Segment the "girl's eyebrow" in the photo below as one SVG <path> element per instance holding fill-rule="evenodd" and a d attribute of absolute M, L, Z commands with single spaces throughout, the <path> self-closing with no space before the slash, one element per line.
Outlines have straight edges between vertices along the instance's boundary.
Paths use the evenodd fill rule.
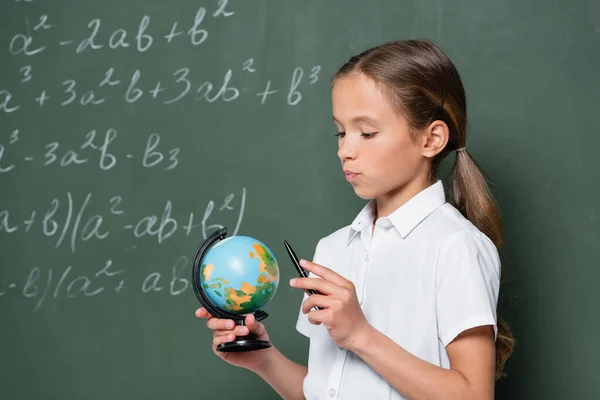
<path fill-rule="evenodd" d="M 352 118 L 351 122 L 356 123 L 365 123 L 373 125 L 378 125 L 378 121 L 375 119 L 371 117 L 367 116 L 360 116 Z M 334 115 L 333 117 L 333 121 L 341 124 L 341 123 Z"/>

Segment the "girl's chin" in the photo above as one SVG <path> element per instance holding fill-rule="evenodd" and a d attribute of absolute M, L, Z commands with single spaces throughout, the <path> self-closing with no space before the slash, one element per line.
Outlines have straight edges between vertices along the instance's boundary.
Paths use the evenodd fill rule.
<path fill-rule="evenodd" d="M 352 185 L 355 193 L 358 197 L 364 200 L 369 200 L 373 199 L 377 196 L 374 192 L 364 188 L 359 185 Z"/>

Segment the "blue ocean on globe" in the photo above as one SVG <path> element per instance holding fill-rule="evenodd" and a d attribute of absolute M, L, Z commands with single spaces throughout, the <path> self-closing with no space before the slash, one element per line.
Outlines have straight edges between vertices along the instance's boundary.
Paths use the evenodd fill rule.
<path fill-rule="evenodd" d="M 214 306 L 228 312 L 239 314 L 247 314 L 258 310 L 265 306 L 274 296 L 279 282 L 279 271 L 278 264 L 271 250 L 262 242 L 254 238 L 246 236 L 232 236 L 218 242 L 208 250 L 203 258 L 200 273 L 200 279 L 203 290 Z"/>

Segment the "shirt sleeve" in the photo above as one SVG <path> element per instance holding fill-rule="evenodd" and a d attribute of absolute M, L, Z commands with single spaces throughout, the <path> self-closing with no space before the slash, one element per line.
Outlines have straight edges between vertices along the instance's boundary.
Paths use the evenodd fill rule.
<path fill-rule="evenodd" d="M 453 235 L 441 248 L 438 260 L 436 288 L 436 307 L 438 323 L 438 336 L 445 347 L 464 331 L 478 326 L 493 325 L 495 339 L 497 334 L 497 317 L 496 312 L 500 282 L 500 261 L 497 249 L 492 241 L 482 233 L 465 231 Z"/>
<path fill-rule="evenodd" d="M 303 335 L 310 338 L 310 330 L 311 324 L 308 319 L 308 315 L 302 313 L 302 305 L 308 297 L 308 293 L 307 295 L 305 291 L 300 305 L 299 313 L 296 325 L 296 330 Z M 312 261 L 316 263 L 320 263 L 319 252 L 319 248 L 321 243 L 321 239 L 317 245 Z M 313 274 L 309 273 L 309 277 Z"/>

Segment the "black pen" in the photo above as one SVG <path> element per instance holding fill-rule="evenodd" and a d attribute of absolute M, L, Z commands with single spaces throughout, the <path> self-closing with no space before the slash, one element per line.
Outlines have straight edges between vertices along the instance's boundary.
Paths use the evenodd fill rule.
<path fill-rule="evenodd" d="M 309 276 L 308 275 L 305 271 L 300 265 L 299 260 L 295 253 L 289 244 L 286 240 L 284 240 L 284 244 L 289 255 L 292 260 L 295 267 L 300 277 L 306 278 Z M 305 292 L 309 295 L 316 294 L 320 294 L 319 292 L 312 289 L 305 289 Z M 313 306 L 317 310 L 321 310 L 321 308 L 317 306 Z"/>

